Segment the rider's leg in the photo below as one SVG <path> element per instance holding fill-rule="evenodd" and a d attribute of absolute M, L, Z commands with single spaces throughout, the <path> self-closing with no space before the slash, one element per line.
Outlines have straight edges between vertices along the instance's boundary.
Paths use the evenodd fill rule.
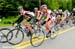
<path fill-rule="evenodd" d="M 32 26 L 27 22 L 28 21 L 24 19 L 22 22 L 24 26 L 28 27 L 28 28 L 32 34 L 34 31 L 32 28 Z"/>
<path fill-rule="evenodd" d="M 51 21 L 50 19 L 47 23 L 46 21 L 46 30 L 48 33 L 51 29 Z"/>
<path fill-rule="evenodd" d="M 51 32 L 51 21 L 47 21 L 49 22 L 46 22 L 46 33 L 47 31 L 46 37 L 48 37 L 48 36 Z"/>

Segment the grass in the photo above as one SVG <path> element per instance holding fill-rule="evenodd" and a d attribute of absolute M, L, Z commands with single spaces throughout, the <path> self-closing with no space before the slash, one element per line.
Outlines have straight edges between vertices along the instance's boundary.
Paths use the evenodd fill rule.
<path fill-rule="evenodd" d="M 15 16 L 17 17 L 12 17 L 6 18 L 2 18 L 2 21 L 0 23 L 0 27 L 7 26 L 11 26 L 13 22 L 15 22 L 18 18 L 20 16 Z"/>

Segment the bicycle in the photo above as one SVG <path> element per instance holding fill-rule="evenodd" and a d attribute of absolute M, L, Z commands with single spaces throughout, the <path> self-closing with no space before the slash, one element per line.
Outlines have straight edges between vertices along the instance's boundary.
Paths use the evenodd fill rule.
<path fill-rule="evenodd" d="M 51 29 L 51 31 L 48 35 L 47 33 L 48 38 L 49 36 L 51 40 L 52 38 L 52 40 L 56 38 L 58 34 L 57 30 L 58 32 L 58 30 L 55 28 L 59 26 L 56 26 L 56 23 L 53 23 Z"/>
<path fill-rule="evenodd" d="M 45 36 L 44 32 L 40 32 L 43 30 L 40 30 L 40 29 L 37 24 L 33 23 L 32 25 L 33 29 L 37 32 L 33 33 L 34 34 L 29 33 L 30 35 L 30 42 L 32 46 L 36 47 L 41 45 L 44 41 Z M 18 39 L 16 43 L 14 43 L 14 42 L 10 40 L 9 42 L 8 40 L 8 43 L 14 45 L 19 44 L 23 41 L 24 37 L 24 32 L 26 32 L 25 30 L 27 29 L 26 27 L 24 31 L 24 29 L 21 27 L 21 24 L 19 24 L 15 27 L 17 28 L 12 29 L 7 35 L 7 41 L 9 38 L 8 39 L 9 35 L 12 37 L 11 40 L 13 38 L 14 34 L 14 30 L 15 32 L 15 38 L 17 38 L 19 33 L 21 33 L 20 35 L 21 39 L 19 39 L 20 41 L 18 43 Z M 41 40 L 39 45 L 38 43 L 37 45 L 33 43 L 34 38 L 35 39 L 38 39 L 39 41 L 39 38 L 41 34 L 42 33 L 42 39 L 41 37 L 42 41 Z M 10 35 L 10 33 L 13 33 L 13 34 Z M 37 35 L 38 33 L 38 37 Z M 34 22 L 34 21 L 33 20 L 33 22 Z M 36 27 L 37 27 L 37 28 L 36 29 Z M 28 30 L 29 30 L 30 29 L 28 29 Z M 16 31 L 17 31 L 17 32 L 16 33 Z M 20 31 L 21 32 L 19 32 L 19 31 Z M 35 36 L 34 37 L 34 35 L 35 35 Z M 22 37 L 21 38 L 21 36 L 22 36 Z"/>

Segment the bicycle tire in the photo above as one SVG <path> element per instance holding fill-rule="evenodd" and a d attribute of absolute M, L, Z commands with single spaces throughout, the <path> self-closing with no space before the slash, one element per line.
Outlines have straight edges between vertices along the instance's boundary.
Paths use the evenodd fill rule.
<path fill-rule="evenodd" d="M 50 39 L 52 39 L 52 40 L 56 38 L 58 34 L 57 32 L 52 33 L 54 34 L 50 34 Z M 57 34 L 54 36 L 52 35 Z M 53 36 L 53 37 L 52 38 L 52 36 Z"/>
<path fill-rule="evenodd" d="M 11 39 L 13 38 L 13 34 L 15 33 L 13 31 L 17 30 L 17 31 L 21 31 L 20 33 L 22 33 L 22 39 L 18 42 L 17 43 L 14 43 L 14 42 L 8 41 L 9 44 L 11 44 L 11 45 L 17 45 L 17 44 L 20 44 L 23 40 L 24 39 L 24 34 L 23 31 L 21 29 L 14 29 L 9 32 L 7 36 L 7 40 L 8 40 L 8 37 L 10 33 L 13 33 L 12 35 L 12 38 Z M 18 34 L 16 36 L 17 36 Z M 18 32 L 19 33 L 19 32 Z"/>
<path fill-rule="evenodd" d="M 30 42 L 33 47 L 37 47 L 41 45 L 44 41 L 45 37 L 45 33 L 41 30 L 39 29 L 41 28 L 37 28 L 41 31 L 43 32 L 38 32 L 43 34 L 43 38 L 41 42 L 38 44 L 33 42 L 33 36 L 35 35 L 31 35 Z M 38 37 L 36 37 L 36 38 L 40 38 Z M 36 34 L 35 32 L 34 34 Z M 37 45 L 36 46 L 36 44 L 37 44 Z M 35 38 L 35 37 L 34 37 L 34 38 Z"/>
<path fill-rule="evenodd" d="M 1 32 L 6 39 L 5 41 L 1 41 L 1 43 L 5 43 L 9 41 L 10 39 L 11 41 L 11 38 L 7 40 L 7 35 L 5 35 L 2 31 L 6 30 L 10 31 L 10 29 L 8 28 L 4 28 L 0 29 L 0 34 Z M 8 34 L 8 33 L 7 32 L 7 34 Z M 12 37 L 12 36 L 11 35 L 11 37 Z"/>

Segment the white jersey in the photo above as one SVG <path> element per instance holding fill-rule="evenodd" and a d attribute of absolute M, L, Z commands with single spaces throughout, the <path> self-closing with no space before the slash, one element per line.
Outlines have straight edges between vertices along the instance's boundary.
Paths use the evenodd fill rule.
<path fill-rule="evenodd" d="M 36 15 L 32 12 L 29 12 L 27 13 L 33 16 L 34 16 Z"/>
<path fill-rule="evenodd" d="M 26 13 L 30 15 L 34 16 L 36 15 L 32 12 L 28 11 L 22 11 L 22 15 L 25 15 Z"/>
<path fill-rule="evenodd" d="M 48 14 L 50 14 L 51 21 L 54 22 L 56 19 L 56 17 L 52 16 L 51 13 L 54 13 L 50 10 L 47 10 Z"/>
<path fill-rule="evenodd" d="M 51 20 L 53 23 L 56 19 L 56 17 L 52 16 Z"/>
<path fill-rule="evenodd" d="M 51 14 L 53 12 L 51 10 L 47 10 L 48 14 Z"/>
<path fill-rule="evenodd" d="M 48 9 L 47 11 L 47 15 L 48 13 L 49 15 L 53 12 L 52 11 Z M 51 19 L 51 16 L 50 17 Z"/>

